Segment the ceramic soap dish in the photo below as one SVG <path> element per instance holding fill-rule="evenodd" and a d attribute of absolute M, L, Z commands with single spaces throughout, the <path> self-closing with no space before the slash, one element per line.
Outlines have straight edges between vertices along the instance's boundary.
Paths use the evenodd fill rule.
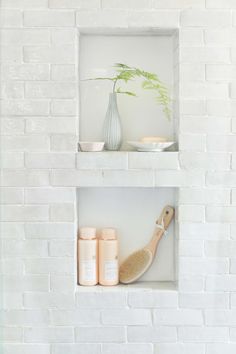
<path fill-rule="evenodd" d="M 105 142 L 90 142 L 80 141 L 78 144 L 79 151 L 86 152 L 98 152 L 103 151 Z"/>

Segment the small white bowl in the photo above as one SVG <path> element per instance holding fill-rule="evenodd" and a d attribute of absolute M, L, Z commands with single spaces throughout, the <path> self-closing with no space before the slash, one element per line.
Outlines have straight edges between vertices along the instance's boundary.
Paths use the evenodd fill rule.
<path fill-rule="evenodd" d="M 81 151 L 86 152 L 96 152 L 103 151 L 105 142 L 81 142 L 83 141 L 79 142 L 79 147 Z"/>

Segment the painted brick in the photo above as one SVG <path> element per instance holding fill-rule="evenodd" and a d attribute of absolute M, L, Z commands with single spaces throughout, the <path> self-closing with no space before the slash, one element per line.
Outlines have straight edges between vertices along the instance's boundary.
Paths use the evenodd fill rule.
<path fill-rule="evenodd" d="M 48 4 L 48 1 L 46 0 L 34 0 L 33 2 L 30 0 L 2 0 L 1 3 L 1 7 L 10 9 L 13 8 L 19 9 L 30 8 L 47 8 Z"/>
<path fill-rule="evenodd" d="M 73 168 L 75 165 L 75 155 L 70 153 L 27 153 L 25 156 L 25 166 L 29 168 Z M 37 136 L 32 136 L 33 140 L 37 138 Z M 31 151 L 33 150 L 32 148 Z"/>
<path fill-rule="evenodd" d="M 24 306 L 25 308 L 40 309 L 63 309 L 74 308 L 75 304 L 74 295 L 70 293 L 48 292 L 50 293 L 42 292 L 25 292 L 24 295 L 23 300 Z"/>
<path fill-rule="evenodd" d="M 80 169 L 94 170 L 97 169 L 127 169 L 128 167 L 128 154 L 125 152 L 101 152 L 92 153 L 88 152 L 84 153 L 80 151 L 77 155 L 77 168 Z"/>
<path fill-rule="evenodd" d="M 230 154 L 222 153 L 203 153 L 185 152 L 181 152 L 179 156 L 180 160 L 180 164 L 182 168 L 187 169 L 193 170 L 194 169 L 215 170 L 226 170 L 230 168 L 230 158 L 231 158 Z"/>
<path fill-rule="evenodd" d="M 235 66 L 219 64 L 218 65 L 212 64 L 207 64 L 206 67 L 206 79 L 212 81 L 230 81 L 236 77 L 236 70 Z"/>
<path fill-rule="evenodd" d="M 218 28 L 230 26 L 231 20 L 231 16 L 230 11 L 215 11 L 207 10 L 187 9 L 182 12 L 181 19 L 181 25 L 184 26 L 188 26 L 193 27 L 191 26 L 208 27 L 220 27 Z"/>
<path fill-rule="evenodd" d="M 73 12 L 71 11 L 55 11 L 52 10 L 48 11 L 25 11 L 24 14 L 24 26 L 35 27 L 70 27 L 74 26 L 75 22 L 75 16 Z"/>
<path fill-rule="evenodd" d="M 202 63 L 198 64 L 198 63 L 184 63 L 180 66 L 179 71 L 180 69 L 180 80 L 182 83 L 187 82 L 196 82 L 200 81 L 201 82 L 205 80 L 205 65 Z"/>
<path fill-rule="evenodd" d="M 204 245 L 203 247 L 203 242 L 202 240 L 198 241 L 190 240 L 192 241 L 185 240 L 181 240 L 183 241 L 179 241 L 179 247 L 178 251 L 180 256 L 202 257 L 201 256 L 203 255 Z"/>
<path fill-rule="evenodd" d="M 15 63 L 21 63 L 23 59 L 23 52 L 22 47 L 14 45 L 2 45 L 1 48 L 1 63 L 8 63 L 6 64 Z"/>
<path fill-rule="evenodd" d="M 23 204 L 24 195 L 23 194 L 23 189 L 17 188 L 6 188 L 2 187 L 1 189 L 0 187 L 0 203 L 3 204 Z"/>
<path fill-rule="evenodd" d="M 182 151 L 195 151 L 193 152 L 200 151 L 205 151 L 206 141 L 206 136 L 198 134 L 179 134 L 179 150 Z"/>
<path fill-rule="evenodd" d="M 140 9 L 145 9 L 154 7 L 153 5 L 153 1 L 149 0 L 136 0 L 138 1 L 132 0 L 122 0 L 118 1 L 114 0 L 102 0 L 102 8 L 105 9 L 133 9 L 131 10 Z"/>
<path fill-rule="evenodd" d="M 202 172 L 196 171 L 196 172 L 180 170 L 180 171 L 163 170 L 163 171 L 160 170 L 155 173 L 155 185 L 158 186 L 167 186 L 171 187 L 171 186 L 175 187 L 188 186 L 200 186 L 204 184 L 204 177 Z"/>
<path fill-rule="evenodd" d="M 3 275 L 14 275 L 18 274 L 21 275 L 24 271 L 24 264 L 22 260 L 17 259 L 13 259 L 5 258 L 7 259 L 2 259 L 0 262 L 0 274 Z"/>
<path fill-rule="evenodd" d="M 66 45 L 61 46 L 57 45 L 49 46 L 28 46 L 24 47 L 24 61 L 27 63 L 40 63 L 63 64 L 74 64 L 75 62 L 75 55 L 74 46 L 65 44 Z"/>
<path fill-rule="evenodd" d="M 230 230 L 229 225 L 217 222 L 215 223 L 184 223 L 179 225 L 179 231 L 181 238 L 181 239 L 198 240 L 216 240 L 229 239 L 230 237 Z"/>
<path fill-rule="evenodd" d="M 33 116 L 35 115 L 40 116 L 44 116 L 49 114 L 49 102 L 46 100 L 39 100 L 41 101 L 33 100 L 21 100 L 17 99 L 19 100 L 6 100 L 2 102 L 1 109 L 1 113 L 2 115 L 11 116 Z"/>
<path fill-rule="evenodd" d="M 2 137 L 2 145 L 5 150 L 10 151 L 48 151 L 49 149 L 49 138 L 46 136 L 40 135 L 36 136 L 28 135 L 21 135 L 23 136 L 17 135 L 18 136 L 12 135 L 8 135 L 10 136 L 6 136 Z M 27 166 L 30 167 L 32 166 Z"/>
<path fill-rule="evenodd" d="M 0 30 L 1 40 L 3 45 L 36 45 L 34 44 L 43 45 L 50 44 L 50 32 L 46 29 L 30 29 L 20 28 L 14 29 L 10 28 L 12 29 L 4 29 Z M 31 4 L 35 2 L 30 1 Z M 2 7 L 2 2 L 1 5 Z"/>
<path fill-rule="evenodd" d="M 229 337 L 229 334 L 227 328 L 215 327 L 182 327 L 178 329 L 179 340 L 186 342 L 221 342 L 228 341 Z"/>
<path fill-rule="evenodd" d="M 70 81 L 68 82 L 76 81 L 76 69 L 75 65 L 52 65 L 51 68 L 51 79 L 55 81 Z"/>
<path fill-rule="evenodd" d="M 212 64 L 219 63 L 225 63 L 229 64 L 230 62 L 230 53 L 228 48 L 208 47 L 183 47 L 180 52 L 180 62 L 195 63 L 207 63 L 205 64 L 212 63 Z"/>
<path fill-rule="evenodd" d="M 206 7 L 209 8 L 221 8 L 219 9 L 227 8 L 232 9 L 230 8 L 235 8 L 236 6 L 235 2 L 232 0 L 206 0 Z"/>
<path fill-rule="evenodd" d="M 179 8 L 183 9 L 186 8 L 204 8 L 205 6 L 205 2 L 202 0 L 168 0 L 164 1 L 160 0 L 154 0 L 153 6 L 159 8 L 165 8 L 167 9 L 172 8 L 176 9 Z"/>
<path fill-rule="evenodd" d="M 229 96 L 229 88 L 227 83 L 202 83 L 190 82 L 192 83 L 187 83 L 181 84 L 180 82 L 180 96 L 186 98 L 190 98 L 194 97 L 197 99 L 201 99 L 205 98 L 210 99 L 227 99 Z"/>
<path fill-rule="evenodd" d="M 63 8 L 68 9 L 72 8 L 79 9 L 96 8 L 100 8 L 100 1 L 98 0 L 56 0 L 49 0 L 49 7 L 52 8 Z"/>
<path fill-rule="evenodd" d="M 4 291 L 4 292 L 2 295 L 2 308 L 3 310 L 15 309 L 22 309 L 23 307 L 23 294 L 20 292 Z"/>
<path fill-rule="evenodd" d="M 224 274 L 228 273 L 229 269 L 229 263 L 227 259 L 213 258 L 199 258 L 199 260 L 196 256 L 195 258 L 189 257 L 181 257 L 179 261 L 179 272 L 184 275 L 187 274 L 187 275 L 192 274 L 198 275 L 217 274 Z"/>
<path fill-rule="evenodd" d="M 116 293 L 112 292 L 88 292 L 84 291 L 86 292 L 77 292 L 76 295 L 76 302 L 79 308 L 87 308 L 91 309 L 96 308 L 112 308 L 110 309 L 118 308 L 122 308 L 126 306 L 127 301 L 126 297 L 128 296 L 123 292 Z"/>
<path fill-rule="evenodd" d="M 39 257 L 41 258 L 27 259 L 25 262 L 25 268 L 26 274 L 73 274 L 73 269 L 74 261 L 73 259 L 68 257 L 64 258 L 59 258 L 55 257 L 47 258 Z"/>
<path fill-rule="evenodd" d="M 55 240 L 57 241 L 50 241 L 49 244 L 49 255 L 55 257 L 73 257 L 75 252 L 74 247 L 74 242 L 72 241 L 61 241 Z"/>
<path fill-rule="evenodd" d="M 124 309 L 114 310 L 111 309 L 107 310 L 103 310 L 101 314 L 101 318 L 102 324 L 109 325 L 150 325 L 152 321 L 151 317 L 151 313 L 149 310 L 141 309 Z"/>
<path fill-rule="evenodd" d="M 220 207 L 208 206 L 206 209 L 206 219 L 211 222 L 217 221 L 226 222 L 235 222 L 236 220 L 236 207 L 229 207 L 223 206 L 225 207 Z"/>
<path fill-rule="evenodd" d="M 46 241 L 36 240 L 3 240 L 2 245 L 2 250 L 5 256 L 8 257 L 14 257 L 12 258 L 20 257 L 24 258 L 45 257 L 48 255 L 48 246 Z"/>
<path fill-rule="evenodd" d="M 1 228 L 1 238 L 3 239 L 7 238 L 8 239 L 24 239 L 25 235 L 24 228 L 24 223 L 10 222 L 11 223 L 4 222 L 6 223 L 2 223 Z"/>
<path fill-rule="evenodd" d="M 1 329 L 2 341 L 5 342 L 11 343 L 18 342 L 22 342 L 23 340 L 23 330 L 22 328 L 12 327 L 1 327 Z"/>
<path fill-rule="evenodd" d="M 34 353 L 35 354 L 50 354 L 50 345 L 48 344 L 36 344 L 38 345 L 32 344 L 18 343 L 16 344 L 3 344 L 3 347 L 4 353 L 9 354 L 32 354 L 32 350 Z"/>
<path fill-rule="evenodd" d="M 2 221 L 47 221 L 49 218 L 49 210 L 48 206 L 25 206 L 5 205 L 2 209 L 1 213 L 2 215 Z"/>
<path fill-rule="evenodd" d="M 211 291 L 223 291 L 221 292 L 230 291 L 236 291 L 236 276 L 234 275 L 210 275 L 206 277 L 206 290 Z"/>
<path fill-rule="evenodd" d="M 179 202 L 182 204 L 230 204 L 230 189 L 204 188 L 182 188 L 180 189 L 179 198 Z"/>
<path fill-rule="evenodd" d="M 68 170 L 56 170 L 52 172 L 51 179 L 54 186 L 78 186 L 82 187 L 89 186 L 140 186 L 148 187 L 153 186 L 153 176 L 152 172 L 148 171 L 122 170 L 117 171 L 107 170 L 100 171 L 98 170 L 86 170 L 82 171 Z"/>
<path fill-rule="evenodd" d="M 204 36 L 206 45 L 219 46 L 227 47 L 231 45 L 233 40 L 234 36 L 233 30 L 229 29 L 206 29 L 204 32 Z"/>
<path fill-rule="evenodd" d="M 179 291 L 182 292 L 200 292 L 204 290 L 205 280 L 205 278 L 201 275 L 192 274 L 190 275 L 186 275 L 179 274 Z"/>
<path fill-rule="evenodd" d="M 184 116 L 180 124 L 180 131 L 183 133 L 205 134 L 209 133 L 209 131 L 213 134 L 219 134 L 230 133 L 231 131 L 231 120 L 230 118 L 226 118 L 222 119 L 222 117 L 213 117 L 209 116 L 208 118 L 206 117 Z M 214 127 L 213 124 L 213 120 L 214 122 Z"/>
<path fill-rule="evenodd" d="M 231 105 L 229 100 L 208 100 L 207 103 L 207 112 L 209 116 L 228 117 L 231 115 Z"/>
<path fill-rule="evenodd" d="M 52 354 L 63 354 L 67 352 L 71 354 L 78 354 L 76 353 L 85 354 L 101 354 L 101 351 L 100 344 L 94 344 L 88 343 L 90 344 L 56 344 L 52 345 Z"/>
<path fill-rule="evenodd" d="M 206 176 L 206 181 L 207 185 L 220 186 L 224 186 L 224 187 L 228 186 L 235 187 L 236 185 L 236 173 L 234 172 L 228 172 L 226 171 L 220 172 L 216 171 L 218 172 L 208 172 Z"/>
<path fill-rule="evenodd" d="M 236 344 L 234 343 L 219 343 L 215 344 L 214 343 L 210 344 L 207 344 L 206 353 L 209 354 L 221 354 L 222 352 L 226 354 L 233 354 L 235 352 L 236 348 Z"/>
<path fill-rule="evenodd" d="M 57 117 L 55 118 L 52 117 L 48 118 L 30 118 L 26 120 L 26 133 L 33 134 L 55 134 L 60 133 L 64 134 L 72 134 L 75 132 L 76 126 L 76 122 L 75 118 L 67 117 L 68 118 L 62 117 Z M 55 142 L 57 143 L 56 147 L 61 150 L 62 149 L 63 150 L 64 145 L 63 140 L 65 140 L 69 136 L 65 135 L 65 137 L 61 139 L 61 144 L 60 146 L 60 141 Z M 77 144 L 78 138 L 76 138 L 75 146 L 76 148 Z M 54 141 L 53 135 L 50 140 Z M 75 147 L 72 151 L 76 151 Z"/>
<path fill-rule="evenodd" d="M 164 291 L 162 292 L 131 292 L 128 296 L 128 303 L 130 307 L 139 308 L 173 308 L 177 307 L 178 299 L 177 297 L 177 293 L 170 291 L 171 292 Z"/>
<path fill-rule="evenodd" d="M 9 292 L 14 292 L 35 291 L 42 291 L 44 292 L 49 291 L 49 280 L 48 276 L 44 275 L 20 275 L 22 276 L 16 275 L 5 275 L 1 277 L 2 285 L 3 287 L 4 285 L 4 291 Z M 20 312 L 22 319 L 22 323 L 24 318 L 24 314 Z M 10 324 L 11 324 L 15 325 L 15 323 L 13 318 Z M 35 318 L 35 322 L 37 323 L 37 321 Z M 10 307 L 13 308 L 14 310 L 14 307 Z"/>
<path fill-rule="evenodd" d="M 197 354 L 205 354 L 205 346 L 202 344 L 175 343 L 173 344 L 156 344 L 155 346 L 154 353 L 157 354 L 161 353 L 162 354 L 174 354 L 172 353 L 179 354 L 190 354 L 188 353 Z"/>
<path fill-rule="evenodd" d="M 164 327 L 135 326 L 131 326 L 127 328 L 128 334 L 128 341 L 131 342 L 137 342 L 145 343 L 152 342 L 150 343 L 167 342 L 175 342 L 177 337 L 176 328 L 174 327 L 162 326 Z"/>
<path fill-rule="evenodd" d="M 34 327 L 36 328 L 26 328 L 24 331 L 24 341 L 27 343 L 46 343 L 51 342 L 49 343 L 72 342 L 74 341 L 73 329 L 68 327 L 52 327 L 38 328 Z"/>
<path fill-rule="evenodd" d="M 1 74 L 3 79 L 8 80 L 25 80 L 29 81 L 34 80 L 32 81 L 39 80 L 48 80 L 49 78 L 50 72 L 50 68 L 48 64 L 26 64 L 6 65 L 4 64 L 1 69 Z"/>
<path fill-rule="evenodd" d="M 236 249 L 236 241 L 229 240 L 226 240 L 222 241 L 206 241 L 205 244 L 205 253 L 207 257 L 232 257 L 235 255 Z"/>
<path fill-rule="evenodd" d="M 52 45 L 58 46 L 59 45 L 70 45 L 74 46 L 75 42 L 77 39 L 77 28 L 51 28 L 51 39 Z"/>
<path fill-rule="evenodd" d="M 50 280 L 50 290 L 54 292 L 62 292 L 66 290 L 68 292 L 73 292 L 75 287 L 74 284 L 74 276 L 70 275 L 51 275 Z"/>
<path fill-rule="evenodd" d="M 110 342 L 115 343 L 124 342 L 125 340 L 125 328 L 123 327 L 108 327 L 104 326 L 102 327 L 90 327 L 88 332 L 88 327 L 80 327 L 75 329 L 75 341 L 78 342 L 93 343 L 100 342 Z"/>
<path fill-rule="evenodd" d="M 165 325 L 184 326 L 188 325 L 201 326 L 203 323 L 203 319 L 202 312 L 199 310 L 172 310 L 167 309 L 163 310 L 161 309 L 157 309 L 159 310 L 154 310 L 154 324 L 157 325 Z"/>
<path fill-rule="evenodd" d="M 78 139 L 77 137 L 78 136 L 66 134 L 68 135 L 64 135 L 60 134 L 62 135 L 52 135 L 51 138 L 51 150 L 54 151 L 71 151 L 75 152 L 77 151 L 77 147 Z M 70 127 L 72 125 L 70 124 L 69 124 Z M 66 127 L 68 127 L 68 124 L 67 125 Z"/>
<path fill-rule="evenodd" d="M 178 153 L 172 152 L 164 153 L 166 154 L 146 153 L 141 154 L 138 152 L 130 152 L 132 153 L 128 153 L 128 164 L 130 169 L 141 169 L 145 168 L 158 169 L 178 169 L 179 167 L 178 157 Z"/>
<path fill-rule="evenodd" d="M 51 114 L 54 116 L 76 116 L 77 111 L 78 107 L 78 104 L 76 100 L 53 100 L 51 104 Z"/>
<path fill-rule="evenodd" d="M 75 209 L 73 204 L 65 203 L 67 204 L 64 203 L 60 204 L 54 204 L 50 206 L 50 220 L 54 221 L 63 222 L 73 222 L 75 218 Z"/>
<path fill-rule="evenodd" d="M 32 83 L 26 83 L 25 86 L 25 97 L 28 98 L 34 98 L 32 99 L 39 98 L 75 98 L 76 94 L 76 87 L 74 83 L 58 82 L 59 83 L 49 82 L 40 82 L 34 83 L 36 82 Z"/>
<path fill-rule="evenodd" d="M 231 309 L 232 310 L 206 310 L 205 312 L 206 324 L 210 326 L 235 326 L 236 320 L 236 311 Z"/>
<path fill-rule="evenodd" d="M 1 133 L 2 135 L 19 134 L 23 134 L 24 132 L 24 128 L 25 124 L 24 119 L 15 118 L 12 118 L 8 119 L 2 119 L 1 122 Z"/>
<path fill-rule="evenodd" d="M 210 135 L 208 136 L 207 137 L 207 149 L 210 151 L 224 151 L 229 152 L 236 151 L 236 139 L 235 135 Z"/>
<path fill-rule="evenodd" d="M 102 347 L 102 353 L 107 354 L 121 354 L 119 353 L 128 354 L 151 354 L 153 353 L 152 344 L 144 343 L 146 344 L 140 344 L 142 343 L 136 344 L 127 343 L 123 344 L 103 344 Z"/>
<path fill-rule="evenodd" d="M 58 203 L 62 203 L 60 202 L 68 203 L 73 202 L 75 199 L 75 192 L 73 188 L 66 188 L 62 187 L 56 188 L 49 187 L 51 188 L 45 188 L 41 187 L 40 189 L 36 188 L 29 188 L 25 189 L 25 202 L 28 204 L 39 204 Z"/>
<path fill-rule="evenodd" d="M 73 223 L 26 223 L 25 228 L 26 238 L 32 238 L 53 239 L 64 239 L 73 238 L 74 236 L 74 227 Z"/>
<path fill-rule="evenodd" d="M 37 326 L 48 325 L 49 323 L 49 315 L 48 311 L 44 310 L 10 310 L 3 312 L 5 323 L 5 324 L 9 325 L 28 326 Z"/>
<path fill-rule="evenodd" d="M 23 19 L 22 12 L 18 10 L 6 9 L 1 9 L 0 20 L 0 27 L 2 28 L 21 27 Z"/>
<path fill-rule="evenodd" d="M 225 293 L 217 293 L 213 292 L 215 293 L 187 293 L 189 294 L 183 293 L 179 294 L 179 304 L 181 308 L 190 308 L 190 309 L 194 308 L 199 309 L 220 308 L 220 309 L 229 307 L 229 298 L 227 294 Z"/>
<path fill-rule="evenodd" d="M 196 222 L 204 222 L 205 218 L 205 207 L 202 205 L 180 205 L 178 211 L 178 220 L 181 222 L 191 222 L 189 221 Z"/>
<path fill-rule="evenodd" d="M 32 170 L 7 170 L 7 169 L 2 172 L 2 185 L 5 186 L 18 186 L 22 187 L 27 186 L 48 186 L 49 184 L 49 175 L 48 171 Z"/>
<path fill-rule="evenodd" d="M 72 310 L 53 310 L 51 311 L 51 315 L 52 323 L 55 325 L 71 326 L 88 325 L 95 325 L 100 323 L 100 315 L 99 311 L 96 311 L 88 309 L 76 309 Z M 79 333 L 79 329 L 78 327 L 78 331 Z"/>
<path fill-rule="evenodd" d="M 0 98 L 2 99 L 6 99 L 23 98 L 24 96 L 24 87 L 23 83 L 1 82 L 0 93 Z"/>
<path fill-rule="evenodd" d="M 204 43 L 204 33 L 202 29 L 200 28 L 184 28 L 180 27 L 179 30 L 179 46 L 182 47 L 202 46 Z"/>

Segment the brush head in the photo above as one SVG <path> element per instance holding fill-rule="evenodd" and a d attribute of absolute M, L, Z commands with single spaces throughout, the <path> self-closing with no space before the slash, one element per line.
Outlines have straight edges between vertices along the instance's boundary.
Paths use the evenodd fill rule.
<path fill-rule="evenodd" d="M 147 269 L 151 263 L 152 261 L 152 252 L 148 249 L 145 248 L 135 252 L 132 254 L 121 264 L 119 272 L 119 278 L 121 283 L 128 284 L 133 282 L 137 279 L 140 278 Z"/>

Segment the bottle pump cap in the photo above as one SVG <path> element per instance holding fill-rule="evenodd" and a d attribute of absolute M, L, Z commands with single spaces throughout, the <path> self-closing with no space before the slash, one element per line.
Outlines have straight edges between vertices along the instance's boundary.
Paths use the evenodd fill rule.
<path fill-rule="evenodd" d="M 96 228 L 88 227 L 83 227 L 79 229 L 79 234 L 80 238 L 85 239 L 95 239 L 96 237 Z"/>
<path fill-rule="evenodd" d="M 101 233 L 101 237 L 99 237 L 103 240 L 115 240 L 117 239 L 116 234 L 116 230 L 113 228 L 105 228 L 103 229 L 102 229 Z"/>

